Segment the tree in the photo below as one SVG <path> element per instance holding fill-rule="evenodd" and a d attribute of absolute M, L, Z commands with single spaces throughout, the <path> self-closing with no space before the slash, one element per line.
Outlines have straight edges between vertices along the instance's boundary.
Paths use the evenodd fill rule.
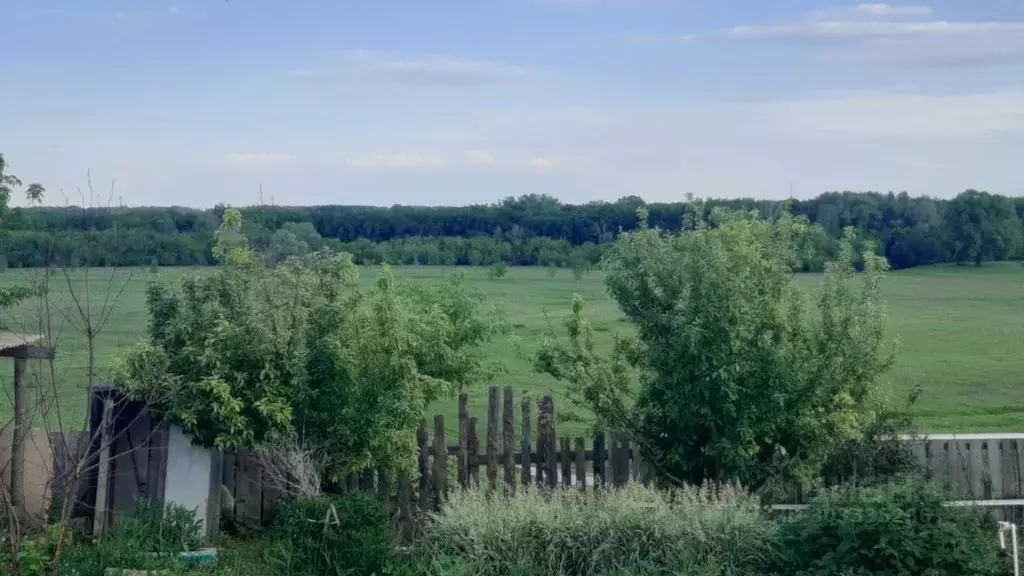
<path fill-rule="evenodd" d="M 269 268 L 239 232 L 243 223 L 239 212 L 228 208 L 214 242 L 214 255 L 223 265 L 214 274 L 184 278 L 175 289 L 157 283 L 148 288 L 149 335 L 119 361 L 115 381 L 132 395 L 144 398 L 162 390 L 174 391 L 166 410 L 199 443 L 221 449 L 285 445 L 313 454 L 328 482 L 368 467 L 403 468 L 414 462 L 416 427 L 428 402 L 489 378 L 491 370 L 482 363 L 479 346 L 492 335 L 495 325 L 480 314 L 481 294 L 467 290 L 460 276 L 430 287 L 404 287 L 397 284 L 388 266 L 382 267 L 375 287 L 358 291 L 354 285 L 359 273 L 349 254 L 321 250 L 304 259 Z"/>
<path fill-rule="evenodd" d="M 567 342 L 548 336 L 535 359 L 538 370 L 568 382 L 569 397 L 595 415 L 599 426 L 628 432 L 665 479 L 681 482 L 738 481 L 751 488 L 762 488 L 777 479 L 808 479 L 849 440 L 861 438 L 876 417 L 875 379 L 891 364 L 891 354 L 885 349 L 884 316 L 878 296 L 886 261 L 869 250 L 863 254 L 864 273 L 854 277 L 853 232 L 845 233 L 836 259 L 826 265 L 825 279 L 812 298 L 800 293 L 792 272 L 799 261 L 800 238 L 809 231 L 805 221 L 784 214 L 776 221 L 759 220 L 755 214 L 714 210 L 709 221 L 677 235 L 646 227 L 646 210 L 640 208 L 640 229 L 622 235 L 603 260 L 606 288 L 635 330 L 635 335 L 617 335 L 611 357 L 596 350 L 591 327 L 582 316 L 583 304 L 578 297 L 565 321 Z"/>
<path fill-rule="evenodd" d="M 291 257 L 300 256 L 308 252 L 309 247 L 307 243 L 300 240 L 295 234 L 288 230 L 280 229 L 271 236 L 269 244 L 264 254 L 268 263 L 273 264 L 279 264 Z"/>
<path fill-rule="evenodd" d="M 953 260 L 958 263 L 972 261 L 979 267 L 984 260 L 999 260 L 1014 256 L 1021 238 L 1021 222 L 1017 216 L 1014 204 L 1008 198 L 974 190 L 967 190 L 956 197 L 946 206 L 945 221 L 952 245 Z"/>

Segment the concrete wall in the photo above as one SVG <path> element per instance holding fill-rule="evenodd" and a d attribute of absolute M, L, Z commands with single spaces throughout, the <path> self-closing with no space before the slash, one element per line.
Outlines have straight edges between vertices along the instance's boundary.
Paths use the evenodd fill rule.
<path fill-rule="evenodd" d="M 207 526 L 209 511 L 217 507 L 213 499 L 219 496 L 219 491 L 212 490 L 212 478 L 216 475 L 219 490 L 219 453 L 205 448 L 194 446 L 189 438 L 183 434 L 179 426 L 174 425 L 170 427 L 167 451 L 167 473 L 164 499 L 167 504 L 173 503 L 196 511 L 196 516 L 202 523 L 204 532 L 209 533 L 216 526 Z"/>
<path fill-rule="evenodd" d="M 49 431 L 42 429 L 32 429 L 26 439 L 25 450 L 24 485 L 26 511 L 33 516 L 41 519 L 47 517 L 53 473 L 53 452 Z M 13 431 L 9 430 L 0 435 L 0 475 L 5 486 L 10 487 L 10 463 Z"/>

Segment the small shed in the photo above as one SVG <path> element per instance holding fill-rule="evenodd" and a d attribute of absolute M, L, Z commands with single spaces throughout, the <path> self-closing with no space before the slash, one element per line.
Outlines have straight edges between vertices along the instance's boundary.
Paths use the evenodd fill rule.
<path fill-rule="evenodd" d="M 91 449 L 89 455 L 88 476 L 82 484 L 74 514 L 87 520 L 94 534 L 99 534 L 120 515 L 130 511 L 138 498 L 161 504 L 174 503 L 193 510 L 208 536 L 214 534 L 219 524 L 221 471 L 222 456 L 220 452 L 195 445 L 179 426 L 168 422 L 164 413 L 145 403 L 128 399 L 109 384 L 96 386 L 89 401 Z"/>

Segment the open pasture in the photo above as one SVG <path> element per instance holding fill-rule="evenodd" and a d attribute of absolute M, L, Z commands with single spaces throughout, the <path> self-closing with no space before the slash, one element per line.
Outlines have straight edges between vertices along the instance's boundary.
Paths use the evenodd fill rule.
<path fill-rule="evenodd" d="M 895 366 L 880 383 L 894 400 L 902 399 L 917 385 L 924 390 L 915 408 L 924 431 L 988 432 L 1024 430 L 1024 266 L 1010 263 L 974 267 L 936 266 L 889 273 L 883 292 L 889 308 L 889 331 L 899 342 Z M 417 267 L 398 267 L 395 273 L 402 282 L 433 283 L 449 272 L 465 273 L 470 285 L 484 290 L 490 302 L 500 308 L 519 339 L 519 347 L 503 337 L 488 344 L 487 357 L 504 365 L 507 372 L 493 383 L 554 395 L 558 405 L 562 386 L 557 382 L 533 372 L 529 358 L 540 336 L 547 330 L 561 330 L 560 321 L 576 292 L 586 299 L 586 313 L 599 337 L 609 342 L 615 329 L 628 327 L 604 290 L 601 275 L 597 271 L 578 283 L 570 270 L 558 270 L 553 278 L 545 268 L 510 268 L 506 277 L 489 281 L 485 269 Z M 146 327 L 145 286 L 150 282 L 172 282 L 185 273 L 204 273 L 207 269 L 163 268 L 155 274 L 143 269 L 119 270 L 113 282 L 104 270 L 92 270 L 88 281 L 80 274 L 71 281 L 84 306 L 86 283 L 90 305 L 97 314 L 105 304 L 113 308 L 97 339 L 98 378 L 103 378 L 120 349 L 130 346 L 144 335 Z M 63 410 L 81 411 L 88 353 L 78 322 L 69 321 L 64 314 L 78 307 L 67 295 L 67 282 L 60 271 L 51 280 L 53 288 L 52 330 L 57 334 L 58 356 L 56 372 L 62 392 Z M 5 314 L 3 320 L 9 330 L 38 331 L 41 307 L 35 301 Z M 470 390 L 470 413 L 482 418 L 486 415 L 486 383 Z M 41 276 L 38 270 L 9 270 L 0 275 L 0 285 L 13 285 Z M 456 401 L 449 398 L 427 412 L 444 414 L 452 433 L 456 424 Z M 810 290 L 821 277 L 811 274 L 798 276 L 799 282 Z M 9 395 L 11 368 L 0 370 L 0 380 Z M 561 423 L 559 430 L 570 434 L 580 427 L 575 423 Z M 5 422 L 10 411 L 9 402 L 0 402 L 0 417 Z M 376 270 L 364 268 L 361 282 L 372 282 Z M 119 299 L 110 293 L 123 286 Z M 563 399 L 559 414 L 569 408 Z M 29 385 L 39 376 L 34 372 Z"/>

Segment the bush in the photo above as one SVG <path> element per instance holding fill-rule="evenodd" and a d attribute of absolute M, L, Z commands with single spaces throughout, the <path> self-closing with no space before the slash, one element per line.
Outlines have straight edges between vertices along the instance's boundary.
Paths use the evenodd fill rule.
<path fill-rule="evenodd" d="M 140 499 L 130 514 L 122 517 L 98 540 L 70 546 L 61 558 L 59 575 L 102 576 L 106 568 L 119 568 L 145 570 L 163 569 L 178 566 L 176 553 L 183 551 L 196 550 L 203 545 L 201 526 L 191 510 L 176 505 L 160 506 Z"/>
<path fill-rule="evenodd" d="M 508 266 L 503 262 L 497 262 L 488 268 L 487 274 L 489 279 L 494 280 L 504 277 L 507 273 Z"/>
<path fill-rule="evenodd" d="M 816 499 L 807 511 L 783 524 L 781 533 L 787 556 L 782 566 L 788 574 L 822 576 L 838 575 L 849 576 L 882 574 L 905 575 L 953 576 L 1010 574 L 1012 570 L 1003 552 L 998 549 L 995 524 L 986 520 L 979 511 L 969 508 L 944 506 L 946 495 L 922 482 L 907 482 L 898 485 L 875 488 L 833 490 Z"/>
<path fill-rule="evenodd" d="M 546 574 L 559 575 L 679 573 L 737 575 L 758 573 L 759 568 L 775 563 L 777 537 L 774 526 L 763 517 L 759 503 L 742 491 L 727 487 L 717 490 L 692 488 L 661 492 L 634 485 L 619 491 L 587 495 L 573 488 L 546 492 L 531 487 L 515 496 L 488 495 L 487 490 L 455 491 L 416 547 L 429 566 L 443 560 L 476 574 Z"/>
<path fill-rule="evenodd" d="M 372 495 L 364 493 L 354 493 L 343 496 L 324 496 L 314 499 L 302 499 L 282 505 L 270 533 L 275 542 L 268 557 L 282 574 L 319 576 L 324 574 L 365 575 L 379 573 L 393 561 L 397 538 L 386 508 Z M 337 514 L 337 524 L 325 523 L 332 505 Z"/>

